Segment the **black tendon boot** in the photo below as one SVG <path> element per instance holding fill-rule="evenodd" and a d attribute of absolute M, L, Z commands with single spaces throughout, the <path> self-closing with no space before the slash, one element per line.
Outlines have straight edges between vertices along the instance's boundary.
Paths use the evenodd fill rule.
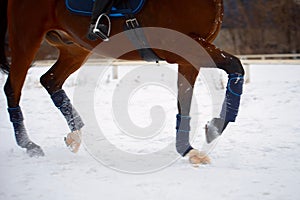
<path fill-rule="evenodd" d="M 210 143 L 218 137 L 220 136 L 227 126 L 229 122 L 235 122 L 236 118 L 238 114 L 242 92 L 243 88 L 244 78 L 242 74 L 234 73 L 236 74 L 229 74 L 228 79 L 228 83 L 227 85 L 225 98 L 219 118 L 213 118 L 206 126 L 206 137 L 207 143 Z"/>

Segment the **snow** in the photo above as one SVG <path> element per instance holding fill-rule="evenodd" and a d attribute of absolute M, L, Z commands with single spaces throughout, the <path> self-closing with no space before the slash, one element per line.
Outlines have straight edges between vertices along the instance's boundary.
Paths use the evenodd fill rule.
<path fill-rule="evenodd" d="M 16 146 L 12 129 L 6 109 L 6 97 L 1 89 L 0 98 L 0 200 L 19 199 L 62 199 L 66 200 L 87 199 L 181 199 L 286 199 L 299 199 L 300 195 L 300 122 L 300 68 L 296 65 L 266 65 L 250 66 L 251 82 L 245 86 L 239 115 L 236 123 L 230 124 L 214 148 L 210 148 L 211 165 L 195 168 L 191 166 L 186 158 L 179 158 L 175 152 L 174 143 L 175 137 L 176 93 L 174 89 L 176 85 L 176 73 L 165 74 L 176 67 L 173 65 L 148 67 L 158 75 L 155 83 L 145 84 L 143 74 L 137 75 L 138 67 L 119 67 L 119 80 L 112 80 L 110 69 L 101 75 L 102 79 L 98 80 L 94 92 L 95 101 L 93 106 L 97 125 L 83 116 L 86 126 L 83 131 L 87 141 L 77 154 L 72 154 L 65 145 L 63 139 L 69 131 L 65 120 L 51 101 L 48 94 L 39 84 L 39 78 L 48 68 L 33 67 L 28 74 L 21 101 L 26 126 L 31 139 L 44 148 L 46 156 L 41 158 L 29 158 L 23 150 Z M 193 125 L 195 132 L 194 146 L 201 149 L 204 142 L 204 125 L 214 114 L 214 101 L 210 96 L 213 92 L 208 88 L 209 83 L 202 74 L 196 82 L 194 104 L 199 107 L 192 112 L 197 118 Z M 149 111 L 162 114 L 156 122 L 162 125 L 161 129 L 150 134 L 126 131 L 122 132 L 122 124 L 117 124 L 119 113 L 113 114 L 112 98 L 116 100 L 115 105 L 128 105 L 128 115 L 139 131 L 155 122 Z M 80 87 L 89 88 L 92 76 L 81 76 L 74 74 L 66 83 L 64 88 L 72 99 Z M 134 90 L 127 98 L 114 98 L 120 88 Z M 98 137 L 96 126 L 101 126 L 102 140 L 91 143 L 91 139 Z M 204 69 L 201 74 L 213 73 L 218 74 L 217 70 Z M 92 145 L 97 145 L 103 160 L 93 150 Z M 0 86 L 4 85 L 6 76 L 0 74 Z M 84 66 L 93 70 L 100 69 L 96 67 Z M 157 69 L 166 70 L 160 74 Z M 128 72 L 135 72 L 127 78 Z M 80 114 L 84 112 L 79 108 Z"/>

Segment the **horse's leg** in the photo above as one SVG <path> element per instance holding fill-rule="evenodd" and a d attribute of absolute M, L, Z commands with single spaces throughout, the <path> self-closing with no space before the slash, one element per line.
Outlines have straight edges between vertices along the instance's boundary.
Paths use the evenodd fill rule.
<path fill-rule="evenodd" d="M 196 68 L 189 64 L 184 65 L 179 65 L 178 72 L 178 108 L 179 114 L 175 117 L 177 117 L 176 130 L 177 130 L 176 135 L 176 147 L 177 151 L 180 155 L 184 156 L 188 155 L 191 163 L 196 164 L 206 164 L 210 163 L 210 159 L 205 154 L 201 153 L 195 149 L 191 146 L 189 141 L 190 125 L 190 119 L 191 119 L 189 115 L 190 111 L 193 92 L 195 81 L 197 77 L 199 72 L 199 68 Z"/>
<path fill-rule="evenodd" d="M 13 25 L 13 29 L 11 26 L 10 36 L 11 54 L 12 59 L 10 72 L 7 79 L 4 89 L 6 96 L 7 96 L 8 110 L 10 117 L 10 119 L 13 125 L 17 144 L 22 148 L 26 148 L 27 152 L 30 156 L 43 156 L 44 154 L 41 148 L 29 139 L 23 121 L 24 120 L 21 109 L 19 105 L 20 100 L 21 92 L 25 79 L 27 72 L 36 53 L 43 39 L 44 32 L 37 28 L 33 28 L 27 26 L 23 26 L 17 23 Z"/>
<path fill-rule="evenodd" d="M 240 60 L 236 57 L 224 51 L 209 43 L 202 39 L 197 39 L 198 42 L 203 46 L 214 61 L 217 68 L 224 70 L 228 75 L 228 81 L 227 85 L 225 98 L 219 118 L 213 118 L 206 126 L 206 139 L 209 144 L 211 142 L 219 136 L 220 136 L 227 126 L 229 122 L 235 122 L 238 113 L 240 102 L 240 98 L 242 94 L 243 85 L 244 81 L 244 70 Z"/>
<path fill-rule="evenodd" d="M 60 51 L 60 55 L 57 61 L 40 79 L 41 83 L 49 93 L 55 105 L 61 112 L 64 116 L 66 120 L 71 131 L 65 139 L 67 146 L 70 147 L 71 151 L 75 153 L 78 151 L 81 141 L 81 134 L 80 130 L 84 124 L 81 119 L 78 113 L 72 105 L 68 97 L 65 92 L 62 88 L 62 86 L 66 79 L 74 72 L 82 66 L 89 54 L 89 52 L 73 44 L 65 45 L 56 46 Z"/>
<path fill-rule="evenodd" d="M 5 51 L 5 39 L 7 28 L 7 0 L 4 0 L 0 1 L 0 68 L 3 72 L 8 74 L 9 72 L 9 65 L 6 58 Z"/>

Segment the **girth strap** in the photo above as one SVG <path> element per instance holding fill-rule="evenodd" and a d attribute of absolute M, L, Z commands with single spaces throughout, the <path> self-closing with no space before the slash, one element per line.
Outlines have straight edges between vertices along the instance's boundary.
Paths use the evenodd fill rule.
<path fill-rule="evenodd" d="M 133 44 L 136 48 L 140 55 L 142 59 L 148 62 L 154 62 L 165 61 L 159 57 L 158 56 L 152 49 L 150 46 L 148 41 L 143 30 L 138 21 L 133 14 L 125 14 L 125 20 L 126 18 L 124 29 L 125 29 L 125 33 L 128 38 Z M 125 6 L 127 8 L 132 11 L 130 1 L 126 1 Z"/>

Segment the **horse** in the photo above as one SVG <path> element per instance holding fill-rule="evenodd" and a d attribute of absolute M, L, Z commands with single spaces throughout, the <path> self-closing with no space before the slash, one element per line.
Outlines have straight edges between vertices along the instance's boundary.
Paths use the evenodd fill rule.
<path fill-rule="evenodd" d="M 1 24 L 1 41 L 6 31 L 6 22 L 8 25 L 9 45 L 11 49 L 11 60 L 9 72 L 4 88 L 7 99 L 8 111 L 15 133 L 16 142 L 21 148 L 25 148 L 29 156 L 44 156 L 42 148 L 30 139 L 24 125 L 24 120 L 21 108 L 19 104 L 25 77 L 44 38 L 53 46 L 59 50 L 59 56 L 55 63 L 40 79 L 42 86 L 46 89 L 55 105 L 64 116 L 71 131 L 66 138 L 66 144 L 72 147 L 72 152 L 77 152 L 81 141 L 81 129 L 84 124 L 79 114 L 74 107 L 62 87 L 66 79 L 83 65 L 95 47 L 105 41 L 90 41 L 86 37 L 90 19 L 88 16 L 74 15 L 67 10 L 64 0 L 45 0 L 41 1 L 31 0 L 22 1 L 18 0 L 2 0 L 8 6 L 1 6 L 1 11 L 4 20 Z M 168 63 L 178 63 L 178 113 L 176 117 L 176 150 L 182 157 L 188 156 L 191 163 L 198 164 L 206 164 L 210 162 L 209 157 L 191 146 L 189 141 L 191 101 L 196 78 L 201 67 L 214 67 L 224 70 L 228 75 L 228 81 L 226 93 L 220 117 L 212 119 L 206 127 L 206 138 L 209 143 L 220 136 L 230 122 L 234 122 L 237 116 L 242 92 L 244 69 L 239 59 L 231 54 L 218 48 L 212 43 L 219 33 L 222 23 L 223 11 L 223 0 L 208 0 L 204 1 L 194 0 L 187 1 L 177 0 L 162 0 L 158 1 L 146 1 L 142 9 L 135 16 L 143 27 L 159 27 L 176 31 L 188 37 L 206 51 L 216 65 L 209 66 L 198 57 L 196 66 L 175 53 L 161 49 L 152 49 L 157 56 Z M 111 37 L 124 32 L 124 18 L 120 17 L 112 19 Z M 136 49 L 135 50 L 122 55 L 119 59 L 135 61 L 143 60 Z M 1 51 L 1 67 L 4 71 L 7 66 L 4 51 Z M 108 57 L 112 55 L 111 49 L 103 54 Z M 109 42 L 105 42 L 107 47 L 111 47 Z M 112 49 L 119 49 L 115 45 Z"/>

